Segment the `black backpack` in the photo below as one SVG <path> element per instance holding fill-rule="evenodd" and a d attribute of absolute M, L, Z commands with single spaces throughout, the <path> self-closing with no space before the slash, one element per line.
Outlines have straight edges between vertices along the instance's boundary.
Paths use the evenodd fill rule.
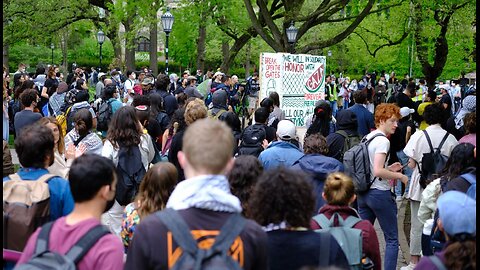
<path fill-rule="evenodd" d="M 109 124 L 113 114 L 113 109 L 111 104 L 114 100 L 112 98 L 112 100 L 104 102 L 100 105 L 97 115 L 97 128 L 96 126 L 97 131 L 108 131 L 108 124 Z"/>
<path fill-rule="evenodd" d="M 49 222 L 42 227 L 38 236 L 36 243 L 34 254 L 30 260 L 24 264 L 19 265 L 14 269 L 25 270 L 72 270 L 78 269 L 76 266 L 88 252 L 98 241 L 101 238 L 105 235 L 110 233 L 109 230 L 102 225 L 97 225 L 91 229 L 74 244 L 66 254 L 61 254 L 57 252 L 51 251 L 48 248 L 50 235 L 54 222 Z"/>
<path fill-rule="evenodd" d="M 239 214 L 233 214 L 225 223 L 216 237 L 214 243 L 210 249 L 203 249 L 199 248 L 197 242 L 192 236 L 189 227 L 178 213 L 170 208 L 156 213 L 157 216 L 172 234 L 175 241 L 179 247 L 184 251 L 178 260 L 170 270 L 203 270 L 226 269 L 241 270 L 240 265 L 229 256 L 228 252 L 232 244 L 242 231 L 246 223 L 246 219 Z"/>
<path fill-rule="evenodd" d="M 132 202 L 138 192 L 140 184 L 146 172 L 144 165 L 143 165 L 140 151 L 139 146 L 135 145 L 128 147 L 122 147 L 121 145 L 118 154 L 118 162 L 116 170 L 119 178 L 118 179 L 116 187 L 116 194 L 115 198 L 120 205 L 126 205 Z"/>
<path fill-rule="evenodd" d="M 449 135 L 447 131 L 438 147 L 434 149 L 432 143 L 428 134 L 425 130 L 423 130 L 429 146 L 431 152 L 423 154 L 420 167 L 417 162 L 417 166 L 419 166 L 420 178 L 419 183 L 422 188 L 425 189 L 427 181 L 437 177 L 439 173 L 443 170 L 448 159 L 448 156 L 442 154 L 441 151 L 443 145 Z"/>
<path fill-rule="evenodd" d="M 238 149 L 237 155 L 252 155 L 258 157 L 264 149 L 262 145 L 264 139 L 266 139 L 266 128 L 262 125 L 253 125 L 246 127 L 241 136 L 241 141 L 240 145 Z"/>

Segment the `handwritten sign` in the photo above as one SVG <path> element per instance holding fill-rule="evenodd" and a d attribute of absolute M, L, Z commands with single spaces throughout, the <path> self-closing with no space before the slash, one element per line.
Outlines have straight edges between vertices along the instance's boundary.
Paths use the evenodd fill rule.
<path fill-rule="evenodd" d="M 324 82 L 325 78 L 326 60 L 326 56 L 317 56 L 302 54 L 274 53 L 260 53 L 260 70 L 259 74 L 260 80 L 260 100 L 269 96 L 270 92 L 275 91 L 279 94 L 280 100 L 280 107 L 285 112 L 286 118 L 292 120 L 296 126 L 304 126 L 306 117 L 313 113 L 315 102 L 319 100 L 325 99 Z"/>

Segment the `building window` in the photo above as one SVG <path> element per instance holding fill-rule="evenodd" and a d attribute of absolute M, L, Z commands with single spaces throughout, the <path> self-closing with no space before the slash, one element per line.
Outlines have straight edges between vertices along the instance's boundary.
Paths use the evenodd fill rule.
<path fill-rule="evenodd" d="M 137 40 L 137 52 L 149 52 L 150 46 L 150 42 L 148 38 L 144 37 L 139 37 Z"/>

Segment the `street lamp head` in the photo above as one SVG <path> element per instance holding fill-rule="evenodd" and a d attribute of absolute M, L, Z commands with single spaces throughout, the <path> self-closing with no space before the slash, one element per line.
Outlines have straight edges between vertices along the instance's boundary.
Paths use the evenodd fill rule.
<path fill-rule="evenodd" d="M 286 29 L 286 31 L 288 42 L 292 44 L 296 42 L 296 38 L 298 31 L 298 29 L 294 26 L 294 22 L 292 21 L 290 26 Z"/>
<path fill-rule="evenodd" d="M 174 16 L 170 13 L 170 8 L 167 7 L 167 11 L 161 16 L 162 25 L 163 27 L 163 31 L 167 34 L 169 34 L 171 32 L 174 20 Z"/>
<path fill-rule="evenodd" d="M 51 43 L 50 47 L 53 51 L 54 47 L 54 45 L 55 44 Z"/>
<path fill-rule="evenodd" d="M 331 57 L 332 56 L 332 52 L 329 50 L 327 53 L 328 57 Z"/>
<path fill-rule="evenodd" d="M 102 30 L 98 30 L 100 31 L 97 34 L 97 41 L 101 46 L 104 43 L 105 39 L 105 35 L 103 31 Z"/>

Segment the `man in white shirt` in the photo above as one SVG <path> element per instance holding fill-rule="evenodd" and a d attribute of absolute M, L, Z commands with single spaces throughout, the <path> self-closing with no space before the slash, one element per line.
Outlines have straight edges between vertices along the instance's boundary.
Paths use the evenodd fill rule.
<path fill-rule="evenodd" d="M 424 153 L 428 153 L 431 151 L 424 132 L 415 132 L 411 137 L 403 151 L 409 158 L 408 166 L 413 169 L 409 189 L 406 197 L 410 199 L 411 217 L 410 246 L 411 261 L 409 265 L 400 269 L 405 270 L 413 269 L 418 262 L 421 255 L 421 237 L 423 225 L 418 219 L 418 212 L 422 196 L 423 189 L 420 185 L 420 175 L 419 168 L 421 165 L 421 161 Z M 424 120 L 429 126 L 425 129 L 431 141 L 433 148 L 438 147 L 447 132 L 441 128 L 440 124 L 444 115 L 444 109 L 442 104 L 437 103 L 426 106 L 423 115 Z M 454 136 L 450 134 L 445 141 L 441 149 L 442 154 L 449 156 L 451 152 L 458 142 Z"/>
<path fill-rule="evenodd" d="M 134 71 L 130 70 L 128 70 L 126 74 L 128 78 L 125 82 L 124 85 L 124 102 L 126 102 L 128 106 L 129 105 L 131 104 L 133 100 L 134 92 L 133 88 L 135 84 L 136 73 Z"/>

